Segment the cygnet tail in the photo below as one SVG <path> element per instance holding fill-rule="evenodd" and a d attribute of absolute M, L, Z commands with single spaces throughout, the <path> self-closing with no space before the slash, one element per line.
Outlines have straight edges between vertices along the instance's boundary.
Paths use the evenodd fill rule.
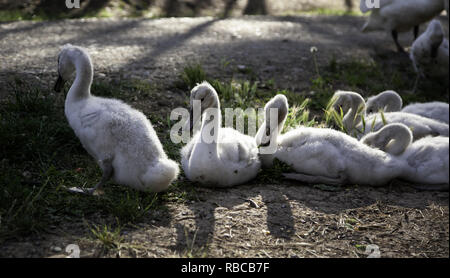
<path fill-rule="evenodd" d="M 141 177 L 141 180 L 144 185 L 146 191 L 157 192 L 163 191 L 167 189 L 172 182 L 176 179 L 179 174 L 179 165 L 175 161 L 167 159 L 161 159 L 154 165 L 148 168 L 147 172 Z"/>

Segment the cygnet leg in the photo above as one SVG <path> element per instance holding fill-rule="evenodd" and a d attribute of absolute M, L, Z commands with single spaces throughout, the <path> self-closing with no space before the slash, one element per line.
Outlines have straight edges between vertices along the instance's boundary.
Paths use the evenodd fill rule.
<path fill-rule="evenodd" d="M 419 82 L 421 77 L 420 74 L 417 74 L 414 84 L 414 86 L 412 90 L 413 95 L 415 92 L 416 94 L 416 92 L 418 88 Z"/>
<path fill-rule="evenodd" d="M 398 32 L 396 30 L 392 30 L 392 36 L 397 47 L 398 51 L 398 52 L 403 53 L 405 52 L 404 48 L 399 44 L 398 39 Z"/>
<path fill-rule="evenodd" d="M 99 195 L 103 194 L 103 190 L 102 189 L 104 184 L 108 181 L 109 181 L 113 174 L 112 159 L 104 159 L 106 160 L 101 160 L 100 163 L 99 163 L 103 171 L 102 177 L 99 183 L 98 183 L 92 188 L 85 191 L 89 194 L 94 195 L 94 193 L 101 194 Z"/>

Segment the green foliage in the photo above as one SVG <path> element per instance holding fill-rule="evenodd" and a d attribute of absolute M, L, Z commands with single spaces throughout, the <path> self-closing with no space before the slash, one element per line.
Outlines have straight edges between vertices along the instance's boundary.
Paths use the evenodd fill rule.
<path fill-rule="evenodd" d="M 201 65 L 197 63 L 198 64 L 192 64 L 185 67 L 181 75 L 181 78 L 188 89 L 190 90 L 196 86 L 197 84 L 202 82 L 208 80 L 207 76 Z"/>
<path fill-rule="evenodd" d="M 330 126 L 330 122 L 331 122 L 340 130 L 345 133 L 348 133 L 348 131 L 345 126 L 343 122 L 344 115 L 343 114 L 342 107 L 338 113 L 335 109 L 331 108 L 332 109 L 328 110 L 325 111 L 326 115 L 326 125 L 329 126 Z"/>
<path fill-rule="evenodd" d="M 253 183 L 272 183 L 277 184 L 282 180 L 284 179 L 283 173 L 295 172 L 291 166 L 275 158 L 272 167 L 264 169 L 262 169 L 256 179 Z"/>
<path fill-rule="evenodd" d="M 121 235 L 121 227 L 119 226 L 113 229 L 111 226 L 105 224 L 105 225 L 100 226 L 94 225 L 90 229 L 91 232 L 95 239 L 99 240 L 102 244 L 105 249 L 115 249 L 119 248 L 122 241 L 123 241 L 123 237 Z"/>
<path fill-rule="evenodd" d="M 12 237 L 18 237 L 46 231 L 48 226 L 57 224 L 71 218 L 84 218 L 97 213 L 113 216 L 125 224 L 143 221 L 151 210 L 163 208 L 160 194 L 142 193 L 122 186 L 108 185 L 104 196 L 99 197 L 76 194 L 66 191 L 71 187 L 92 187 L 100 180 L 101 173 L 93 158 L 88 155 L 68 124 L 63 112 L 64 100 L 63 94 L 50 94 L 48 89 L 16 79 L 10 86 L 12 95 L 0 102 L 0 211 L 0 241 Z M 124 97 L 123 91 L 135 93 L 139 92 L 151 94 L 152 87 L 133 81 L 118 86 L 100 82 L 93 85 L 99 94 Z M 173 191 L 169 190 L 166 194 L 178 194 L 178 188 Z"/>
<path fill-rule="evenodd" d="M 314 118 L 310 120 L 310 112 L 307 108 L 311 100 L 309 99 L 305 99 L 299 106 L 295 105 L 290 107 L 289 110 L 288 116 L 286 120 L 283 132 L 285 132 L 292 128 L 297 128 L 301 126 L 308 127 L 313 127 L 318 125 L 318 123 Z"/>
<path fill-rule="evenodd" d="M 107 208 L 121 223 L 134 223 L 142 221 L 152 208 L 156 207 L 158 200 L 157 194 L 151 193 L 144 193 L 136 191 L 127 190 L 123 196 L 119 199 L 108 196 L 110 195 L 105 196 Z"/>
<path fill-rule="evenodd" d="M 255 103 L 257 95 L 258 84 L 257 82 L 253 83 L 249 81 L 232 81 L 228 83 L 217 80 L 212 80 L 211 84 L 216 90 L 220 98 L 223 107 L 239 107 L 245 110 L 246 108 L 251 107 L 255 107 L 251 105 Z"/>

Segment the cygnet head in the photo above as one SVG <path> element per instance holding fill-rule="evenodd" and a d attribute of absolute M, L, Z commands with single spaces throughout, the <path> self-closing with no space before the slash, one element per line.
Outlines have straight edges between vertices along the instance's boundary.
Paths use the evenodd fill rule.
<path fill-rule="evenodd" d="M 58 78 L 55 85 L 54 90 L 59 93 L 63 87 L 65 82 L 71 79 L 72 76 L 76 69 L 76 61 L 82 61 L 87 62 L 87 67 L 88 66 L 87 70 L 89 70 L 89 74 L 92 74 L 92 63 L 89 55 L 86 50 L 80 47 L 69 44 L 65 44 L 62 48 L 58 56 Z"/>
<path fill-rule="evenodd" d="M 361 95 L 355 92 L 337 90 L 339 91 L 336 91 L 332 98 L 332 106 L 331 106 L 334 110 L 338 112 L 342 109 L 343 113 L 347 113 L 350 109 L 354 109 L 356 106 L 356 109 L 362 105 L 365 107 L 365 102 Z"/>
<path fill-rule="evenodd" d="M 385 112 L 393 112 L 400 111 L 402 107 L 402 99 L 400 95 L 394 91 L 389 90 L 381 93 L 375 96 L 369 97 L 366 103 L 366 113 L 368 114 L 377 113 L 381 110 Z"/>
<path fill-rule="evenodd" d="M 256 142 L 258 146 L 268 146 L 275 137 L 273 137 L 281 133 L 288 114 L 289 104 L 288 106 L 288 101 L 285 95 L 278 94 L 269 101 L 265 106 L 265 116 L 264 121 L 258 131 L 256 135 Z M 273 120 L 272 116 L 277 117 Z"/>
<path fill-rule="evenodd" d="M 207 81 L 203 81 L 203 82 L 199 84 L 191 90 L 190 97 L 190 130 L 192 133 L 194 123 L 199 119 L 194 119 L 194 115 L 201 116 L 207 108 L 219 108 L 219 98 L 217 93 L 215 89 Z M 194 109 L 198 109 L 199 107 L 200 109 L 199 113 L 194 113 Z M 199 101 L 200 107 L 197 106 Z"/>
<path fill-rule="evenodd" d="M 327 109 L 331 109 L 335 110 L 339 114 L 341 110 L 344 115 L 343 124 L 348 133 L 353 129 L 356 124 L 358 124 L 362 117 L 357 113 L 365 111 L 365 102 L 362 96 L 356 92 L 346 91 L 342 91 L 338 90 L 340 91 L 336 91 L 328 105 Z"/>
<path fill-rule="evenodd" d="M 413 140 L 413 135 L 411 130 L 405 125 L 401 123 L 393 123 L 385 126 L 376 132 L 370 133 L 361 138 L 360 142 L 371 147 L 379 149 L 393 155 L 399 155 L 405 151 L 407 147 L 411 145 Z"/>

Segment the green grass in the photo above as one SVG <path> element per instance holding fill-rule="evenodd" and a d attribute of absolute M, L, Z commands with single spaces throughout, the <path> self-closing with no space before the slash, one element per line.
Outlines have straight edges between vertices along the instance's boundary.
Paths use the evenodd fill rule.
<path fill-rule="evenodd" d="M 197 246 L 196 244 L 197 234 L 198 230 L 195 230 L 194 233 L 190 233 L 187 228 L 183 225 L 184 229 L 185 239 L 186 239 L 185 243 L 186 245 L 181 255 L 186 258 L 206 258 L 208 254 L 208 248 L 207 244 L 203 246 Z M 192 234 L 192 236 L 189 235 Z"/>
<path fill-rule="evenodd" d="M 254 184 L 276 184 L 280 183 L 280 181 L 284 179 L 283 174 L 283 173 L 287 173 L 294 172 L 294 171 L 291 166 L 285 163 L 280 161 L 276 158 L 273 163 L 272 167 L 262 170 L 254 181 L 251 182 Z"/>
<path fill-rule="evenodd" d="M 91 91 L 95 93 L 96 96 L 111 98 L 116 98 L 120 99 L 124 101 L 129 101 L 136 100 L 137 97 L 142 98 L 152 98 L 154 95 L 157 89 L 156 87 L 147 81 L 135 79 L 131 79 L 126 81 L 126 82 L 114 80 L 108 81 L 98 80 L 92 84 Z"/>
<path fill-rule="evenodd" d="M 121 228 L 118 224 L 117 227 L 113 228 L 110 226 L 105 224 L 103 225 L 96 225 L 94 224 L 90 229 L 93 236 L 96 240 L 100 241 L 104 249 L 108 250 L 109 249 L 117 249 L 119 248 L 122 241 L 123 241 L 123 237 L 121 235 Z"/>
<path fill-rule="evenodd" d="M 369 91 L 374 91 L 379 92 L 385 90 L 385 84 L 387 83 L 392 84 L 392 77 L 388 77 L 380 64 L 373 61 L 357 60 L 356 59 L 343 63 L 337 63 L 336 61 L 332 60 L 326 70 L 325 79 L 328 80 L 337 80 L 342 83 L 352 90 L 357 90 L 365 92 Z M 398 81 L 394 89 L 405 88 L 405 83 L 403 79 L 402 81 Z M 378 81 L 383 80 L 383 83 Z"/>
<path fill-rule="evenodd" d="M 318 126 L 319 123 L 316 121 L 314 117 L 311 120 L 309 108 L 307 108 L 309 103 L 312 101 L 308 98 L 303 101 L 300 105 L 295 105 L 290 107 L 283 131 L 283 132 L 287 132 L 289 129 L 294 128 L 298 128 L 299 126 L 310 127 Z"/>
<path fill-rule="evenodd" d="M 200 64 L 196 63 L 196 64 L 189 65 L 184 68 L 182 73 L 181 76 L 182 81 L 181 86 L 183 86 L 184 85 L 186 89 L 190 90 L 196 86 L 197 84 L 202 82 L 206 80 L 208 80 L 208 78 L 205 72 Z"/>
<path fill-rule="evenodd" d="M 51 14 L 40 11 L 33 12 L 29 12 L 22 10 L 3 10 L 1 11 L 0 12 L 0 22 L 5 22 L 25 20 L 34 21 L 44 21 L 61 19 L 72 18 L 67 14 L 61 13 L 57 13 Z M 84 16 L 87 17 L 93 17 L 93 16 L 97 17 L 97 14 L 90 16 Z"/>
<path fill-rule="evenodd" d="M 16 79 L 10 86 L 12 93 L 7 99 L 0 102 L 0 185 L 0 241 L 46 231 L 50 225 L 57 225 L 71 219 L 82 219 L 98 213 L 115 218 L 125 225 L 144 221 L 152 210 L 165 210 L 164 204 L 167 200 L 184 202 L 196 194 L 191 187 L 182 188 L 176 184 L 164 194 L 143 193 L 121 186 L 110 184 L 105 187 L 106 195 L 98 197 L 74 194 L 65 189 L 72 187 L 92 187 L 101 178 L 101 170 L 83 148 L 65 119 L 63 106 L 64 102 L 63 95 L 50 94 L 48 89 L 42 88 L 35 84 L 30 84 Z M 98 93 L 119 96 L 120 89 L 128 88 L 130 92 L 152 95 L 152 87 L 132 80 L 122 83 L 119 87 L 114 84 L 93 83 Z M 167 148 L 169 137 L 161 139 Z M 163 126 L 157 131 L 162 134 L 167 129 Z M 131 96 L 121 94 L 121 98 L 126 99 Z M 168 155 L 175 155 L 175 151 L 170 151 Z"/>
<path fill-rule="evenodd" d="M 22 20 L 26 19 L 24 13 L 18 10 L 0 10 L 0 22 L 5 22 Z"/>
<path fill-rule="evenodd" d="M 314 63 L 315 76 L 310 81 L 310 91 L 313 95 L 307 97 L 303 94 L 275 88 L 275 81 L 271 79 L 267 81 L 250 81 L 255 79 L 253 71 L 247 73 L 248 80 L 237 80 L 233 77 L 228 81 L 210 78 L 199 63 L 185 67 L 181 78 L 183 86 L 191 88 L 193 84 L 206 80 L 216 89 L 220 98 L 221 107 L 240 108 L 257 108 L 264 107 L 265 103 L 276 94 L 280 93 L 287 96 L 290 106 L 289 114 L 284 131 L 300 125 L 307 126 L 328 126 L 332 123 L 340 130 L 347 132 L 342 122 L 343 116 L 342 111 L 331 111 L 331 98 L 336 90 L 343 89 L 358 92 L 365 96 L 375 94 L 388 89 L 402 92 L 412 87 L 415 74 L 410 67 L 409 61 L 395 67 L 388 67 L 381 62 L 370 60 L 351 59 L 343 62 L 338 62 L 335 58 L 331 58 L 326 66 L 319 67 L 316 57 L 320 52 L 312 48 L 311 53 Z M 445 101 L 445 88 L 432 81 L 425 81 L 416 94 L 402 93 L 405 104 L 420 101 L 424 102 L 434 98 Z M 366 128 L 373 128 L 373 123 L 366 123 L 363 116 L 363 133 Z M 356 114 L 362 114 L 361 110 Z"/>
<path fill-rule="evenodd" d="M 233 80 L 230 82 L 222 82 L 218 80 L 212 80 L 210 83 L 216 90 L 220 98 L 222 107 L 238 107 L 244 109 L 244 110 L 250 107 L 255 107 L 257 101 L 258 91 L 258 82 L 244 81 Z"/>

